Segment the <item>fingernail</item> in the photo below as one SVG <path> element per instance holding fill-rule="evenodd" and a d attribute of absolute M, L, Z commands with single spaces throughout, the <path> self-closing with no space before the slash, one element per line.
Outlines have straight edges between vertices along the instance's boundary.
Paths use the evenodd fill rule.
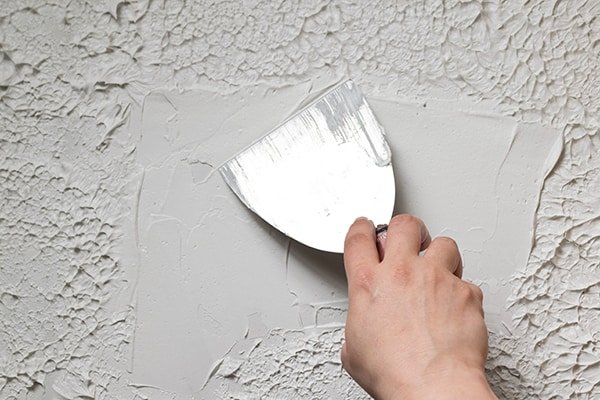
<path fill-rule="evenodd" d="M 365 221 L 371 223 L 369 224 L 374 225 L 372 221 L 373 220 L 371 220 L 366 217 L 360 217 L 356 219 L 354 223 L 356 224 L 357 223 Z"/>

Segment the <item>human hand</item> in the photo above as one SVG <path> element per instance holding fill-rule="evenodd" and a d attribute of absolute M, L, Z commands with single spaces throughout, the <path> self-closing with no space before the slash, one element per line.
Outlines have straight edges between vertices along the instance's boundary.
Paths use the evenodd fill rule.
<path fill-rule="evenodd" d="M 439 237 L 432 241 L 423 221 L 409 215 L 397 215 L 389 223 L 383 261 L 378 254 L 374 224 L 366 219 L 358 219 L 350 228 L 345 241 L 344 262 L 348 279 L 349 304 L 344 343 L 341 356 L 343 367 L 365 390 L 378 400 L 443 399 L 496 399 L 485 378 L 484 368 L 488 347 L 488 337 L 482 306 L 483 295 L 479 287 L 460 279 L 462 274 L 462 261 L 456 244 L 452 239 Z M 418 254 L 425 249 L 424 255 Z"/>

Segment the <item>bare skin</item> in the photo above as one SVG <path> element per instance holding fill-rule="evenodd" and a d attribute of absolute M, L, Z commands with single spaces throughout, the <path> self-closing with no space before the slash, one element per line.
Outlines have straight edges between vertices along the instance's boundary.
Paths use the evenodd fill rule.
<path fill-rule="evenodd" d="M 344 259 L 349 289 L 349 306 L 344 343 L 341 356 L 343 366 L 358 383 L 377 400 L 446 399 L 476 400 L 496 399 L 485 378 L 484 367 L 488 349 L 488 335 L 482 308 L 483 295 L 479 287 L 462 280 L 462 261 L 457 245 L 452 239 L 440 237 L 432 241 L 423 221 L 409 215 L 397 215 L 391 221 L 388 228 L 384 257 L 380 261 L 373 222 L 360 217 L 350 228 L 346 238 Z"/>

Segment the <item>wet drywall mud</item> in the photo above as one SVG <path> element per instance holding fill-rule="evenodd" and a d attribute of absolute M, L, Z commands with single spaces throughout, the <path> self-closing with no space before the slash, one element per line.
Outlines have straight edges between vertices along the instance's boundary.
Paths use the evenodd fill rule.
<path fill-rule="evenodd" d="M 27 1 L 1 3 L 0 7 L 0 399 L 98 398 L 145 399 L 367 398 L 342 371 L 338 357 L 346 305 L 345 281 L 340 257 L 311 250 L 284 237 L 246 210 L 214 171 L 220 164 L 337 82 L 350 77 L 360 85 L 388 134 L 397 181 L 397 210 L 420 213 L 435 233 L 450 233 L 458 238 L 466 260 L 466 276 L 483 286 L 491 332 L 488 374 L 496 392 L 504 399 L 600 397 L 600 134 L 600 18 L 600 4 L 594 0 L 369 2 L 323 1 Z"/>

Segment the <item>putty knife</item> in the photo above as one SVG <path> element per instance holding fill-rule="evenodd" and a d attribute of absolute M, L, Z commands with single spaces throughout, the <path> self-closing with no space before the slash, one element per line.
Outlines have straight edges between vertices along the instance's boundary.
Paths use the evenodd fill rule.
<path fill-rule="evenodd" d="M 382 129 L 363 95 L 352 81 L 347 81 L 332 89 L 278 127 L 224 164 L 219 170 L 225 181 L 245 205 L 270 224 L 293 239 L 320 250 L 341 253 L 346 232 L 353 221 L 360 216 L 367 217 L 376 223 L 386 224 L 392 216 L 395 198 L 395 186 L 391 160 L 391 153 Z"/>

